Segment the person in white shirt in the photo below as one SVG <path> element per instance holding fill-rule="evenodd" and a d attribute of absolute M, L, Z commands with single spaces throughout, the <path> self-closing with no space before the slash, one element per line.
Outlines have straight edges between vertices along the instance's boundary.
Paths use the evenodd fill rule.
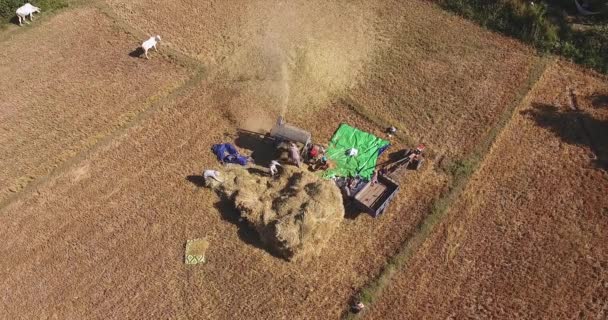
<path fill-rule="evenodd" d="M 277 166 L 282 166 L 278 161 L 274 160 L 272 160 L 269 167 L 270 171 L 270 175 L 274 177 L 278 172 L 278 170 Z"/>
<path fill-rule="evenodd" d="M 301 164 L 301 160 L 299 152 L 299 149 L 295 143 L 291 143 L 290 146 L 289 151 L 290 153 L 290 157 L 294 164 L 299 168 Z"/>
<path fill-rule="evenodd" d="M 213 179 L 219 182 L 223 182 L 220 178 L 220 172 L 219 172 L 215 170 L 206 170 L 203 172 L 203 176 L 205 181 L 209 181 L 209 179 Z"/>

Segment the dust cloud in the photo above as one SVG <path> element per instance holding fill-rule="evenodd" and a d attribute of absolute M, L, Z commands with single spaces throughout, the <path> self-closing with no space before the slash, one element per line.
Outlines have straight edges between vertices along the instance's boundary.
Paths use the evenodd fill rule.
<path fill-rule="evenodd" d="M 324 109 L 328 104 L 329 100 L 338 96 L 359 83 L 367 65 L 381 47 L 374 26 L 376 16 L 370 2 L 356 1 L 345 3 L 341 1 L 310 0 L 306 1 L 278 1 L 272 4 L 264 3 L 249 6 L 242 22 L 240 41 L 218 67 L 217 78 L 239 89 L 239 94 L 228 107 L 240 124 L 255 122 L 267 116 L 273 123 L 277 116 L 291 117 L 305 115 Z M 258 120 L 247 119 L 255 116 Z"/>

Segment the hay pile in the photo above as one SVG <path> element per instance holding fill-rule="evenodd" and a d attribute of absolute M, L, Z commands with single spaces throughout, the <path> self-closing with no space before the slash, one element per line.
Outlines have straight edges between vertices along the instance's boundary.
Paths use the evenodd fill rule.
<path fill-rule="evenodd" d="M 344 209 L 341 195 L 339 189 L 330 181 L 323 180 L 314 174 L 289 166 L 284 167 L 282 172 L 278 178 L 271 178 L 261 172 L 266 169 L 231 166 L 221 172 L 223 183 L 212 181 L 208 186 L 214 189 L 224 199 L 232 202 L 241 215 L 258 233 L 263 243 L 267 245 L 271 251 L 290 260 L 319 253 L 321 248 L 325 246 L 344 216 Z"/>

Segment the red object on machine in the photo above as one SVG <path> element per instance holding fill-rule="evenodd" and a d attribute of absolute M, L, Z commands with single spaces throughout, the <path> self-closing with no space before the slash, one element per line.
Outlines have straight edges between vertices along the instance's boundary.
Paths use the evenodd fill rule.
<path fill-rule="evenodd" d="M 317 157 L 319 154 L 319 147 L 315 145 L 313 145 L 310 150 L 309 154 L 309 158 L 313 159 Z"/>

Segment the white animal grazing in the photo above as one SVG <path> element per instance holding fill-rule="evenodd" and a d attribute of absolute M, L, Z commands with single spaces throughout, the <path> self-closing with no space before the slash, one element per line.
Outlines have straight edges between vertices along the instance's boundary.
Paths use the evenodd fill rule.
<path fill-rule="evenodd" d="M 141 47 L 143 48 L 145 55 L 146 59 L 149 59 L 148 54 L 148 50 L 151 50 L 149 49 L 154 48 L 155 51 L 157 51 L 157 43 L 161 41 L 161 37 L 158 35 L 154 36 L 156 37 L 152 37 L 147 40 L 144 42 L 143 43 Z"/>
<path fill-rule="evenodd" d="M 29 3 L 26 3 L 26 4 L 17 9 L 16 12 L 20 26 L 22 25 L 22 21 L 29 23 L 26 19 L 29 15 L 31 21 L 33 21 L 33 13 L 40 13 L 40 8 L 34 6 Z"/>

